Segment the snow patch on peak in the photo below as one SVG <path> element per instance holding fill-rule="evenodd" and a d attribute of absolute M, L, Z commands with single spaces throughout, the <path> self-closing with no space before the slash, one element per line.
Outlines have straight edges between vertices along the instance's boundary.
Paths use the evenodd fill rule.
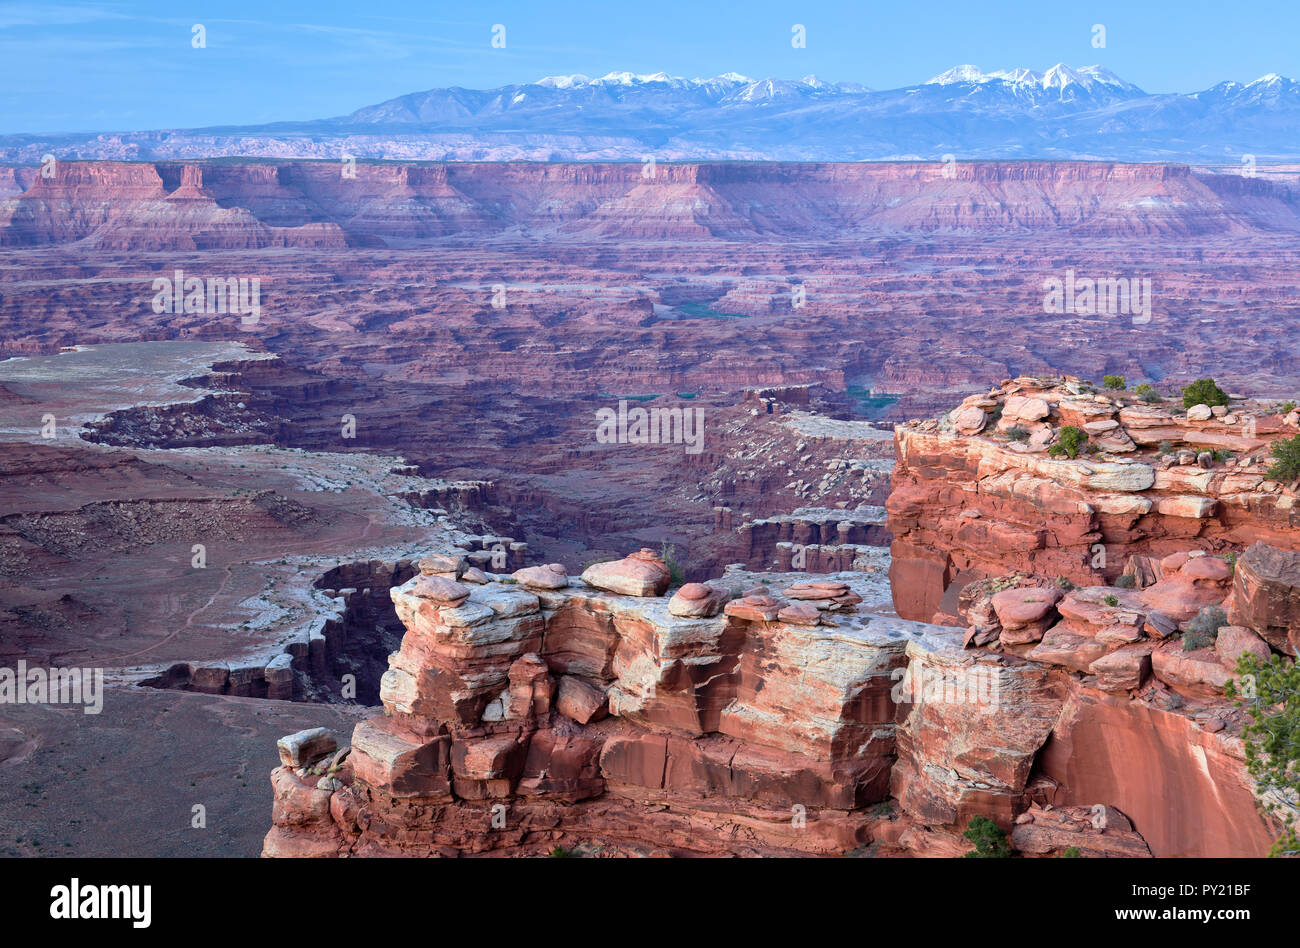
<path fill-rule="evenodd" d="M 925 85 L 944 85 L 962 82 L 984 82 L 994 77 L 986 75 L 979 67 L 968 64 L 956 66 L 926 81 Z"/>
<path fill-rule="evenodd" d="M 560 89 L 567 89 L 579 87 L 590 83 L 591 79 L 587 76 L 582 74 L 575 74 L 566 76 L 547 76 L 534 83 L 539 86 Z"/>

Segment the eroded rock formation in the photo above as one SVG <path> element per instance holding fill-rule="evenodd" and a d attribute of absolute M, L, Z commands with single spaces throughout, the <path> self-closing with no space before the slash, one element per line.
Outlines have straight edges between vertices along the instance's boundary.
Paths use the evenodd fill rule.
<path fill-rule="evenodd" d="M 881 815 L 865 808 L 886 798 L 894 747 L 894 704 L 889 695 L 917 624 L 857 612 L 859 577 L 800 584 L 775 575 L 772 589 L 735 570 L 708 590 L 685 588 L 678 598 L 734 596 L 725 613 L 699 618 L 675 616 L 669 597 L 607 593 L 575 578 L 532 575 L 544 566 L 469 587 L 444 579 L 435 590 L 420 576 L 392 591 L 407 633 L 380 687 L 385 713 L 357 727 L 347 762 L 321 790 L 324 771 L 300 766 L 275 771 L 275 826 L 265 842 L 267 855 L 538 852 L 593 839 L 635 851 L 760 854 L 845 852 L 869 844 Z M 640 553 L 622 564 L 640 574 L 651 557 Z"/>
<path fill-rule="evenodd" d="M 391 592 L 407 632 L 380 685 L 384 713 L 357 726 L 347 760 L 287 763 L 272 774 L 276 810 L 264 853 L 274 856 L 540 854 L 557 847 L 597 853 L 959 855 L 971 847 L 961 833 L 975 815 L 992 819 L 1029 855 L 1259 855 L 1267 850 L 1277 829 L 1256 807 L 1240 735 L 1244 717 L 1223 694 L 1238 654 L 1271 654 L 1263 637 L 1247 626 L 1223 626 L 1209 644 L 1178 637 L 1208 608 L 1232 608 L 1232 564 L 1202 551 L 1183 551 L 1148 566 L 1159 575 L 1145 586 L 1080 588 L 1024 573 L 973 583 L 960 596 L 961 627 L 909 622 L 875 612 L 888 600 L 880 574 L 845 572 L 817 578 L 729 569 L 721 579 L 657 596 L 655 554 L 644 550 L 599 572 L 605 580 L 636 581 L 635 596 L 601 590 L 554 567 L 533 567 L 480 583 L 458 582 L 455 557 L 426 557 L 420 574 Z"/>
<path fill-rule="evenodd" d="M 1233 398 L 1231 404 L 1201 413 L 1167 400 L 1148 405 L 1130 394 L 1100 391 L 1076 380 L 1021 377 L 968 400 L 940 420 L 909 422 L 896 428 L 897 463 L 888 503 L 895 605 L 901 616 L 926 621 L 956 615 L 956 592 L 974 580 L 1021 570 L 1093 585 L 1116 579 L 1133 553 L 1158 557 L 1191 548 L 1217 552 L 1240 550 L 1259 540 L 1284 550 L 1300 550 L 1300 508 L 1296 487 L 1269 480 L 1269 446 L 1276 438 L 1296 435 L 1297 415 L 1279 411 L 1274 403 Z M 1074 458 L 1048 454 L 1066 426 L 1076 427 L 1088 437 L 1084 451 Z"/>

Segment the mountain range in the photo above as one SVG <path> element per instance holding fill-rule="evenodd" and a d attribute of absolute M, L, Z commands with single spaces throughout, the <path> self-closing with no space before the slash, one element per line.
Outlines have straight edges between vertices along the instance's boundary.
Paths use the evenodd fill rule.
<path fill-rule="evenodd" d="M 811 75 L 797 80 L 751 78 L 731 72 L 707 79 L 617 72 L 593 79 L 582 75 L 555 76 L 483 91 L 454 87 L 408 94 L 333 118 L 262 125 L 100 133 L 0 136 L 0 161 L 33 164 L 49 153 L 59 158 L 154 160 L 229 156 L 324 159 L 613 161 L 736 160 L 835 161 L 929 159 L 1074 159 L 1176 161 L 1213 164 L 1300 160 L 1300 83 L 1272 73 L 1248 83 L 1223 82 L 1201 92 L 1150 94 L 1099 66 L 1070 67 L 1060 63 L 1043 72 L 1021 69 L 986 72 L 973 65 L 959 65 L 918 85 L 876 91 L 856 83 L 830 83 Z"/>

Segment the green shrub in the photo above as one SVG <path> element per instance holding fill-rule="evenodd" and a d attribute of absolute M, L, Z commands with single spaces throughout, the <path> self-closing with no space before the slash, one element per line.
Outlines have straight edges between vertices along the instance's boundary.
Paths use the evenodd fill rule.
<path fill-rule="evenodd" d="M 1022 426 L 1017 425 L 1008 429 L 1006 433 L 1010 441 L 1017 442 L 1023 442 L 1028 440 L 1030 432 Z"/>
<path fill-rule="evenodd" d="M 1184 408 L 1189 408 L 1199 404 L 1204 404 L 1212 407 L 1218 405 L 1228 405 L 1229 401 L 1227 394 L 1216 384 L 1212 378 L 1206 378 L 1195 381 L 1182 390 Z"/>
<path fill-rule="evenodd" d="M 1104 604 L 1111 607 L 1119 606 L 1119 600 L 1114 594 L 1107 594 L 1103 599 Z"/>
<path fill-rule="evenodd" d="M 1166 456 L 1175 453 L 1174 445 L 1168 440 L 1159 442 L 1157 453 L 1160 456 Z"/>
<path fill-rule="evenodd" d="M 1277 815 L 1282 827 L 1281 834 L 1270 851 L 1270 856 L 1300 856 L 1300 837 L 1297 833 L 1296 808 L 1300 801 L 1300 666 L 1274 654 L 1267 663 L 1248 652 L 1240 657 L 1236 669 L 1238 677 L 1227 682 L 1226 693 L 1251 719 L 1241 730 L 1247 769 L 1255 784 L 1255 793 L 1265 810 Z"/>
<path fill-rule="evenodd" d="M 1112 390 L 1123 390 L 1127 385 L 1125 377 L 1117 375 L 1105 375 L 1103 379 L 1103 383 L 1106 388 Z"/>
<path fill-rule="evenodd" d="M 1268 477 L 1277 481 L 1288 483 L 1300 477 L 1300 434 L 1290 439 L 1273 442 L 1271 453 L 1275 463 L 1269 468 Z"/>
<path fill-rule="evenodd" d="M 990 819 L 979 815 L 972 817 L 962 836 L 974 843 L 976 849 L 965 854 L 966 858 L 1005 858 L 1011 856 L 1011 849 L 1005 833 Z"/>
<path fill-rule="evenodd" d="M 675 547 L 671 544 L 664 542 L 661 548 L 661 556 L 670 571 L 670 588 L 679 587 L 685 583 L 684 571 L 680 563 L 675 558 Z"/>
<path fill-rule="evenodd" d="M 1071 846 L 1063 850 L 1061 854 L 1061 858 L 1081 858 L 1082 854 L 1078 847 Z"/>
<path fill-rule="evenodd" d="M 1065 456 L 1071 458 L 1076 458 L 1087 441 L 1087 436 L 1082 430 L 1075 426 L 1064 426 L 1060 429 L 1058 443 L 1052 445 L 1049 449 L 1049 455 L 1056 457 Z"/>
<path fill-rule="evenodd" d="M 1114 585 L 1120 588 L 1130 589 L 1136 587 L 1136 577 L 1131 574 L 1123 574 L 1116 579 Z"/>
<path fill-rule="evenodd" d="M 1282 404 L 1278 409 L 1278 413 L 1284 415 L 1288 414 L 1297 409 L 1297 401 L 1291 400 Z"/>

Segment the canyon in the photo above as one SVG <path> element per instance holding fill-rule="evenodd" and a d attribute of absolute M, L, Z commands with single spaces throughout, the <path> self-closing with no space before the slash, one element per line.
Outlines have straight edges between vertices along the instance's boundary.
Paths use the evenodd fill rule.
<path fill-rule="evenodd" d="M 1239 737 L 1243 719 L 1222 693 L 1232 668 L 1215 651 L 1177 651 L 1188 603 L 1219 606 L 1271 651 L 1293 648 L 1285 582 L 1296 543 L 1295 487 L 1265 477 L 1268 444 L 1293 433 L 1299 288 L 1300 188 L 1286 167 L 1253 179 L 1180 165 L 1079 162 L 594 164 L 358 162 L 351 178 L 333 161 L 68 161 L 0 170 L 0 659 L 105 667 L 105 714 L 70 765 L 57 754 L 79 729 L 59 710 L 0 708 L 0 767 L 31 773 L 48 795 L 69 766 L 93 767 L 124 789 L 168 759 L 170 789 L 135 814 L 97 813 L 67 844 L 185 855 L 184 834 L 148 830 L 188 819 L 187 783 L 205 786 L 229 759 L 246 788 L 212 794 L 230 824 L 202 851 L 304 855 L 434 854 L 959 855 L 971 816 L 993 818 L 1024 855 L 1260 855 L 1277 829 L 1256 811 Z M 1044 311 L 1044 282 L 1069 273 L 1152 280 L 1152 315 Z M 598 414 L 624 404 L 703 417 L 703 447 L 599 439 Z M 1177 389 L 1210 373 L 1234 396 L 1225 413 L 1189 418 Z M 1051 602 L 1028 624 L 998 618 L 994 586 Z M 275 737 L 322 727 L 332 735 L 282 747 L 269 837 L 263 779 L 276 760 Z M 1046 454 L 1063 424 L 1086 428 L 1099 452 L 1064 460 Z M 40 806 L 31 832 L 3 844 L 31 854 L 66 831 Z M 1157 404 L 1088 384 L 1112 372 L 1165 393 Z M 974 701 L 912 700 L 907 683 L 975 687 Z M 187 763 L 168 749 L 189 726 L 206 737 Z M 181 306 L 155 306 L 159 279 L 182 287 Z M 135 719 L 158 724 L 114 755 Z M 244 280 L 255 300 L 209 292 Z"/>

